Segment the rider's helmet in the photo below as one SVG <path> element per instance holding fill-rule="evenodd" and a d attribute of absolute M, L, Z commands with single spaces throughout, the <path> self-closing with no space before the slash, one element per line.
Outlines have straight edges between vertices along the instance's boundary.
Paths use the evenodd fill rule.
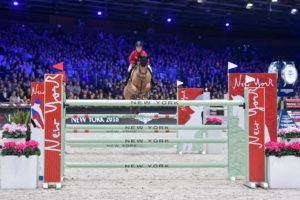
<path fill-rule="evenodd" d="M 135 45 L 135 47 L 143 47 L 143 43 L 141 41 L 137 41 Z"/>

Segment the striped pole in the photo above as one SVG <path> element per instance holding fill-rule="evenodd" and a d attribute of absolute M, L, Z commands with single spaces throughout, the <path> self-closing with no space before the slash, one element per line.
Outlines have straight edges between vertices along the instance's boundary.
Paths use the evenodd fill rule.
<path fill-rule="evenodd" d="M 80 118 L 93 118 L 97 117 L 110 118 L 118 117 L 119 118 L 129 118 L 133 119 L 138 118 L 142 118 L 159 119 L 176 119 L 178 115 L 174 114 L 167 114 L 149 113 L 141 113 L 139 114 L 68 114 L 66 115 L 66 119 L 70 119 L 71 118 L 75 119 Z"/>
<path fill-rule="evenodd" d="M 244 101 L 238 100 L 66 100 L 66 105 L 72 107 L 85 107 L 83 106 L 90 107 L 120 107 L 118 106 L 135 107 L 141 106 L 146 107 L 166 107 L 187 106 L 225 106 L 242 105 Z"/>
<path fill-rule="evenodd" d="M 155 138 L 151 139 L 151 138 L 131 139 L 94 139 L 78 138 L 74 138 L 72 139 L 68 139 L 67 138 L 66 143 L 70 144 L 73 143 L 102 143 L 107 144 L 105 143 L 118 144 L 138 144 L 151 143 L 158 144 L 167 143 L 171 144 L 188 143 L 226 143 L 228 139 L 211 139 L 207 138 L 195 139 L 183 139 L 179 138 L 173 139 L 162 139 L 164 138 L 159 139 Z"/>
<path fill-rule="evenodd" d="M 119 130 L 126 131 L 137 131 L 150 130 L 155 131 L 153 130 L 163 131 L 170 130 L 168 131 L 175 130 L 226 130 L 228 126 L 220 125 L 201 125 L 197 126 L 177 125 L 127 125 L 104 125 L 84 124 L 67 124 L 66 126 L 67 132 L 72 132 L 82 130 L 91 130 L 93 129 L 98 131 L 99 130 L 112 130 L 121 131 Z"/>
<path fill-rule="evenodd" d="M 31 104 L 27 104 L 15 103 L 0 103 L 0 108 L 17 108 L 15 107 L 20 108 L 30 108 L 31 106 Z"/>
<path fill-rule="evenodd" d="M 220 162 L 220 163 L 215 162 L 207 163 L 181 163 L 177 162 L 171 163 L 163 163 L 165 162 L 157 163 L 82 163 L 74 162 L 76 163 L 67 162 L 65 167 L 72 168 L 152 168 L 156 169 L 171 168 L 225 168 L 227 167 L 227 163 Z"/>

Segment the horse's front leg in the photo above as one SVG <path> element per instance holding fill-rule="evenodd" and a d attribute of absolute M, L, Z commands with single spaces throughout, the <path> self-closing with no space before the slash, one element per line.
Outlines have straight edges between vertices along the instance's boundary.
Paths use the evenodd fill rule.
<path fill-rule="evenodd" d="M 151 87 L 151 83 L 147 83 L 145 89 L 145 93 L 148 93 L 150 91 Z"/>
<path fill-rule="evenodd" d="M 146 85 L 142 96 L 143 96 L 143 99 L 148 99 L 148 95 L 151 88 L 151 83 L 147 83 Z"/>

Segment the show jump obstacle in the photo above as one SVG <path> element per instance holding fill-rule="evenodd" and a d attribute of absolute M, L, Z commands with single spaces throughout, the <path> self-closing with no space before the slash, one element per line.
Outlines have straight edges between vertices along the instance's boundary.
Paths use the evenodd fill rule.
<path fill-rule="evenodd" d="M 265 179 L 256 179 L 251 177 L 257 173 L 251 166 L 251 160 L 257 156 L 256 154 L 249 154 L 250 135 L 249 130 L 249 113 L 251 117 L 255 111 L 256 102 L 248 101 L 248 97 L 256 100 L 260 99 L 264 100 L 263 88 L 258 88 L 252 89 L 248 87 L 245 91 L 245 102 L 238 100 L 196 100 L 192 101 L 174 100 L 66 100 L 63 82 L 63 76 L 60 74 L 47 74 L 45 77 L 44 89 L 45 111 L 45 156 L 44 179 L 44 188 L 51 186 L 60 188 L 65 173 L 65 168 L 165 168 L 227 168 L 229 177 L 233 180 L 239 177 L 245 177 L 247 186 L 254 187 L 257 183 L 266 186 Z M 228 143 L 228 160 L 225 162 L 218 162 L 202 163 L 198 162 L 190 163 L 183 162 L 169 163 L 162 162 L 152 163 L 124 163 L 120 162 L 116 163 L 100 163 L 65 162 L 65 149 L 66 145 L 74 144 L 86 146 L 101 145 L 104 147 L 110 147 L 110 145 L 121 144 L 125 145 L 132 144 L 144 145 L 149 144 L 179 144 L 182 143 Z M 81 115 L 66 115 L 66 107 L 114 107 L 117 109 L 120 107 L 134 107 L 132 106 L 153 107 L 201 106 L 226 106 L 228 110 L 228 126 L 219 125 L 219 126 L 206 125 L 196 126 L 174 125 L 87 125 L 66 125 L 66 119 L 72 117 L 78 117 Z M 157 138 L 153 139 L 147 138 L 125 139 L 83 139 L 79 138 L 73 139 L 66 139 L 66 133 L 93 131 L 101 132 L 106 131 L 126 132 L 135 131 L 161 131 L 188 130 L 223 130 L 228 129 L 228 135 L 227 139 L 210 139 L 206 138 L 196 139 L 163 139 Z M 238 117 L 234 115 L 233 108 L 242 109 L 245 115 L 245 126 L 241 128 Z M 259 96 L 251 97 L 257 89 L 260 91 Z M 165 118 L 166 116 L 159 114 L 151 117 L 160 117 Z M 167 118 L 175 118 L 175 115 L 171 115 Z M 263 104 L 259 109 L 265 109 Z M 101 114 L 94 114 L 90 116 L 98 116 Z M 265 171 L 263 167 L 260 171 Z M 109 113 L 107 116 L 113 115 Z"/>

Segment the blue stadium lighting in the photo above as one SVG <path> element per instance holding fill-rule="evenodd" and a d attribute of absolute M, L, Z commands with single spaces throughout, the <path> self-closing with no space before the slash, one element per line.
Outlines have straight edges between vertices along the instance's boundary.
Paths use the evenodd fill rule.
<path fill-rule="evenodd" d="M 16 6 L 20 5 L 19 4 L 19 2 L 17 1 L 13 1 L 13 5 Z"/>
<path fill-rule="evenodd" d="M 230 23 L 228 22 L 224 24 L 226 25 L 224 26 L 229 27 L 230 25 Z"/>
<path fill-rule="evenodd" d="M 171 18 L 167 18 L 167 22 L 169 23 L 173 21 L 172 20 Z"/>
<path fill-rule="evenodd" d="M 97 13 L 98 16 L 101 16 L 102 14 L 101 10 L 100 12 L 99 10 Z"/>

